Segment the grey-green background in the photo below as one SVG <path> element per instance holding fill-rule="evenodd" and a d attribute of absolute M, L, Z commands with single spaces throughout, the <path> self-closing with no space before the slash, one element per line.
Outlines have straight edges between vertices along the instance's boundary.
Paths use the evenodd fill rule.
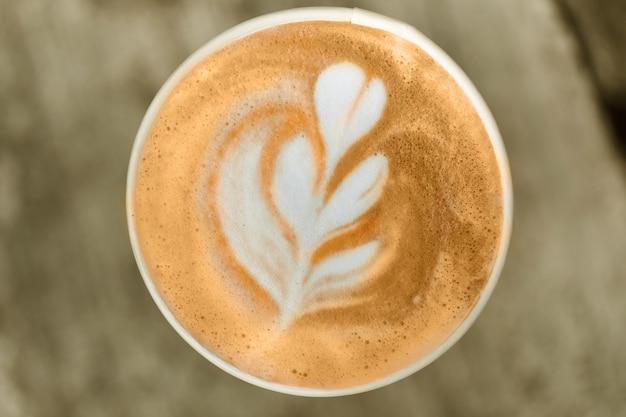
<path fill-rule="evenodd" d="M 362 0 L 358 1 L 240 0 L 84 0 L 0 0 L 0 417 L 31 416 L 547 416 L 626 416 L 626 163 L 618 148 L 605 103 L 622 98 L 625 68 L 614 53 L 624 48 L 624 32 L 606 33 L 624 10 L 623 1 L 529 0 Z M 421 372 L 391 386 L 366 394 L 334 399 L 307 399 L 272 393 L 243 383 L 217 369 L 185 344 L 166 323 L 148 295 L 133 260 L 126 231 L 124 207 L 125 177 L 132 141 L 147 106 L 164 80 L 191 52 L 222 31 L 246 19 L 274 10 L 307 5 L 360 6 L 413 24 L 445 49 L 473 79 L 495 115 L 510 157 L 515 194 L 515 221 L 509 257 L 494 295 L 474 327 L 447 354 Z M 602 25 L 583 9 L 591 3 Z"/>

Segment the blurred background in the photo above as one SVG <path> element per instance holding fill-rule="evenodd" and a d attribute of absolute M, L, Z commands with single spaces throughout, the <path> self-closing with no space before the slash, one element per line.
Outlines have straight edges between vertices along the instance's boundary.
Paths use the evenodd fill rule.
<path fill-rule="evenodd" d="M 626 416 L 626 24 L 625 0 L 369 0 L 351 1 L 249 0 L 0 0 L 0 417 L 43 416 L 198 416 Z M 192 52 L 225 29 L 255 16 L 281 9 L 310 5 L 358 6 L 405 21 L 423 31 L 457 61 L 481 91 L 500 127 L 511 162 L 515 195 L 514 230 L 508 260 L 496 291 L 476 324 L 456 346 L 426 369 L 394 385 L 365 394 L 335 399 L 307 399 L 272 393 L 243 383 L 215 368 L 187 346 L 161 316 L 139 276 L 128 241 L 124 205 L 126 171 L 133 139 L 150 101 L 170 73 Z"/>

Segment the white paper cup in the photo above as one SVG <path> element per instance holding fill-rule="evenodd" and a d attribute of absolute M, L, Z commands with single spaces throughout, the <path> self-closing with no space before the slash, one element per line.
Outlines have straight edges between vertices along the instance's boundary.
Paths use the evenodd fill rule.
<path fill-rule="evenodd" d="M 321 7 L 293 9 L 272 13 L 246 21 L 221 34 L 203 46 L 182 63 L 161 88 L 152 102 L 141 124 L 132 149 L 128 173 L 126 198 L 127 218 L 132 249 L 142 277 L 153 299 L 166 319 L 185 341 L 204 357 L 223 370 L 238 378 L 260 387 L 279 392 L 295 395 L 317 397 L 339 396 L 360 393 L 385 386 L 404 378 L 422 369 L 439 357 L 458 341 L 474 322 L 484 307 L 497 282 L 504 263 L 511 233 L 513 203 L 510 170 L 505 150 L 496 124 L 486 104 L 470 80 L 450 57 L 424 35 L 409 25 L 381 15 L 358 9 Z M 197 341 L 176 318 L 163 300 L 152 279 L 143 257 L 136 233 L 133 214 L 133 200 L 138 162 L 146 138 L 158 112 L 170 93 L 188 72 L 206 57 L 236 40 L 249 34 L 279 25 L 303 21 L 329 21 L 350 22 L 357 25 L 380 29 L 399 36 L 417 45 L 439 63 L 455 80 L 468 97 L 482 120 L 490 137 L 500 170 L 503 194 L 503 226 L 499 249 L 492 272 L 475 305 L 461 324 L 446 340 L 420 359 L 403 369 L 369 383 L 345 388 L 327 389 L 292 386 L 271 382 L 249 374 L 228 363 Z"/>

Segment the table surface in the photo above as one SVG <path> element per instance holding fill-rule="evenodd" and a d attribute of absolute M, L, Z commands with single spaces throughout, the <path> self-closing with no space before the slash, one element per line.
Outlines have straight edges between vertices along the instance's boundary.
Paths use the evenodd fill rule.
<path fill-rule="evenodd" d="M 514 229 L 507 263 L 495 292 L 477 323 L 455 347 L 426 369 L 394 385 L 365 394 L 333 399 L 300 398 L 264 391 L 233 378 L 205 361 L 179 338 L 161 316 L 147 292 L 135 266 L 127 236 L 124 207 L 125 177 L 132 141 L 147 106 L 161 84 L 186 56 L 217 34 L 246 19 L 274 10 L 307 5 L 299 0 L 134 1 L 60 0 L 53 2 L 0 0 L 0 373 L 0 416 L 169 416 L 173 415 L 382 416 L 626 416 L 626 162 L 615 150 L 587 70 L 581 63 L 578 47 L 550 0 L 338 1 L 320 1 L 318 5 L 358 6 L 403 20 L 420 29 L 451 55 L 475 82 L 496 117 L 510 157 L 515 195 Z"/>

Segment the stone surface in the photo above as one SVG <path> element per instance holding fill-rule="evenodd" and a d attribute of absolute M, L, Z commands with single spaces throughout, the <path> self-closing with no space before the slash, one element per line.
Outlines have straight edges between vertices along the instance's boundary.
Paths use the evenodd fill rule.
<path fill-rule="evenodd" d="M 421 372 L 391 386 L 363 395 L 323 400 L 292 397 L 268 392 L 236 380 L 205 361 L 175 334 L 153 304 L 135 266 L 127 237 L 124 208 L 125 175 L 132 141 L 149 102 L 169 74 L 191 52 L 228 27 L 259 14 L 308 4 L 297 0 L 134 1 L 64 0 L 53 2 L 0 0 L 0 295 L 0 416 L 148 416 L 195 415 L 236 416 L 261 415 L 283 416 L 410 415 L 447 416 L 626 416 L 626 334 L 623 327 L 626 320 L 626 172 L 624 160 L 614 151 L 588 70 L 580 64 L 578 47 L 561 20 L 555 5 L 547 0 L 482 0 L 318 2 L 322 5 L 357 6 L 398 18 L 419 28 L 447 51 L 473 79 L 494 113 L 510 155 L 515 190 L 515 220 L 509 258 L 494 295 L 476 324 L 454 348 Z"/>
<path fill-rule="evenodd" d="M 557 0 L 567 20 L 581 44 L 582 54 L 590 65 L 602 95 L 607 101 L 626 110 L 626 42 L 626 2 L 618 0 Z"/>
<path fill-rule="evenodd" d="M 619 150 L 626 156 L 626 23 L 626 2 L 622 0 L 558 0 L 557 2 L 568 26 L 579 42 L 580 48 L 580 58 L 591 70 L 592 78 L 595 82 L 602 107 L 611 125 L 615 142 Z"/>

